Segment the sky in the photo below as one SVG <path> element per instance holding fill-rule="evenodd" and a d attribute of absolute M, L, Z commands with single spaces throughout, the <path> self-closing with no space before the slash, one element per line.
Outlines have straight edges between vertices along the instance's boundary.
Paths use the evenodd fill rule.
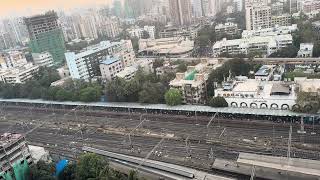
<path fill-rule="evenodd" d="M 0 18 L 10 17 L 15 16 L 26 16 L 35 14 L 42 13 L 47 10 L 53 9 L 54 10 L 69 10 L 74 8 L 89 7 L 94 7 L 105 4 L 111 4 L 113 0 L 0 0 Z"/>

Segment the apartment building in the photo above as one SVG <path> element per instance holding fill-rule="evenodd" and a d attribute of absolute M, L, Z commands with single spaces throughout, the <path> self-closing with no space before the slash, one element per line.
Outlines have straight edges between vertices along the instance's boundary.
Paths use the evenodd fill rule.
<path fill-rule="evenodd" d="M 249 30 L 254 30 L 271 27 L 271 7 L 264 5 L 258 4 L 254 4 L 251 6 L 246 7 L 246 29 Z"/>
<path fill-rule="evenodd" d="M 129 33 L 131 37 L 136 37 L 140 39 L 143 38 L 144 32 L 148 32 L 146 33 L 148 34 L 150 39 L 155 39 L 155 26 L 144 26 L 143 28 L 135 27 L 128 30 L 128 34 Z"/>
<path fill-rule="evenodd" d="M 297 57 L 305 58 L 308 57 L 312 57 L 313 55 L 313 50 L 314 46 L 313 43 L 301 43 L 300 46 L 300 48 L 298 52 Z"/>
<path fill-rule="evenodd" d="M 48 52 L 44 52 L 42 53 L 32 53 L 33 60 L 35 64 L 39 66 L 52 67 L 54 64 L 52 55 Z"/>
<path fill-rule="evenodd" d="M 83 51 L 77 54 L 74 52 L 69 52 L 65 53 L 65 55 L 67 63 L 72 79 L 80 79 L 89 80 L 97 76 L 101 76 L 100 68 L 99 66 L 101 62 L 105 60 L 107 56 L 115 55 L 116 54 L 121 52 L 122 51 L 131 51 L 132 46 L 131 42 L 124 40 L 119 41 L 121 42 L 115 42 L 103 41 L 98 44 L 91 46 L 87 47 L 86 50 Z"/>
<path fill-rule="evenodd" d="M 50 11 L 42 15 L 38 15 L 27 18 L 24 19 L 26 25 L 29 33 L 30 41 L 30 47 L 33 53 L 40 53 L 46 51 L 50 52 L 54 60 L 54 63 L 59 63 L 57 64 L 63 63 L 64 59 L 65 47 L 63 32 L 61 27 L 58 21 L 58 15 L 54 11 Z"/>
<path fill-rule="evenodd" d="M 5 83 L 15 84 L 18 83 L 24 83 L 29 80 L 30 80 L 37 74 L 39 70 L 39 66 L 37 65 L 33 65 L 32 63 L 28 63 L 19 67 L 12 68 L 0 71 L 0 81 L 4 82 Z"/>
<path fill-rule="evenodd" d="M 220 35 L 224 34 L 231 35 L 235 35 L 239 33 L 238 25 L 234 23 L 230 22 L 228 22 L 224 24 L 219 24 L 215 26 L 215 32 L 218 34 L 222 34 Z"/>
<path fill-rule="evenodd" d="M 112 57 L 108 56 L 105 60 L 100 63 L 100 68 L 102 79 L 105 81 L 109 81 L 113 80 L 116 76 L 116 74 L 122 71 L 123 71 L 124 67 L 123 64 L 119 58 L 120 57 Z"/>
<path fill-rule="evenodd" d="M 208 77 L 210 70 L 220 66 L 216 60 L 201 60 L 203 61 L 195 66 L 189 66 L 187 67 L 187 71 L 183 73 L 176 73 L 176 76 L 174 80 L 170 81 L 170 87 L 173 88 L 180 90 L 182 94 L 182 97 L 183 103 L 190 104 L 205 104 L 206 102 L 207 97 L 207 93 L 206 89 Z M 215 64 L 212 66 L 210 65 Z"/>
<path fill-rule="evenodd" d="M 281 14 L 283 15 L 273 16 L 271 18 L 271 25 L 272 27 L 279 26 L 290 26 L 291 24 L 291 15 L 289 14 Z"/>
<path fill-rule="evenodd" d="M 6 173 L 12 177 L 14 173 L 14 165 L 27 163 L 29 165 L 33 163 L 33 161 L 24 136 L 20 134 L 7 133 L 0 135 L 0 179 L 5 179 L 4 177 Z M 16 179 L 18 178 L 17 176 Z"/>
<path fill-rule="evenodd" d="M 217 41 L 213 46 L 213 56 L 216 57 L 224 53 L 233 54 L 248 54 L 251 52 L 259 52 L 267 56 L 275 52 L 279 49 L 287 46 L 292 44 L 293 39 L 291 34 L 284 34 L 286 35 L 270 36 L 255 36 L 246 38 L 230 40 L 224 39 L 220 41 Z"/>
<path fill-rule="evenodd" d="M 256 36 L 274 36 L 281 35 L 290 34 L 298 30 L 297 24 L 293 24 L 289 26 L 277 26 L 269 28 L 260 29 L 256 30 L 244 30 L 242 33 L 242 38 L 248 38 Z"/>
<path fill-rule="evenodd" d="M 178 27 L 180 28 L 174 27 L 168 27 L 163 30 L 159 33 L 160 38 L 166 38 L 179 37 L 183 37 L 188 38 L 192 40 L 194 40 L 198 35 L 198 31 L 199 31 L 201 27 L 198 23 L 198 25 L 183 27 Z"/>

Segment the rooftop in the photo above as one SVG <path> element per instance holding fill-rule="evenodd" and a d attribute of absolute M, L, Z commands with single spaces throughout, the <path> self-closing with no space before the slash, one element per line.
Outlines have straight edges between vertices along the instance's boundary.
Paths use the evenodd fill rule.
<path fill-rule="evenodd" d="M 272 65 L 263 65 L 255 74 L 255 76 L 268 76 L 271 70 L 274 66 Z"/>
<path fill-rule="evenodd" d="M 0 102 L 28 103 L 43 104 L 67 105 L 78 106 L 91 106 L 96 107 L 127 108 L 125 109 L 132 108 L 140 109 L 157 110 L 161 110 L 182 111 L 186 111 L 195 112 L 195 111 L 202 112 L 221 113 L 242 114 L 261 115 L 284 116 L 303 116 L 308 114 L 306 114 L 293 112 L 289 110 L 262 109 L 242 108 L 235 108 L 231 107 L 221 108 L 214 108 L 209 106 L 197 105 L 187 105 L 169 106 L 165 104 L 149 104 L 133 103 L 123 102 L 125 103 L 117 102 L 97 102 L 93 103 L 75 102 L 66 102 L 48 101 L 44 100 L 18 99 L 0 99 Z"/>
<path fill-rule="evenodd" d="M 114 56 L 112 57 L 108 56 L 105 60 L 100 63 L 102 64 L 109 65 L 114 63 L 115 62 L 119 61 L 119 58 Z"/>
<path fill-rule="evenodd" d="M 10 143 L 15 141 L 22 137 L 22 135 L 21 134 L 9 133 L 5 133 L 1 135 L 0 138 L 0 147 L 3 146 L 1 147 L 8 145 L 6 144 L 10 144 Z"/>

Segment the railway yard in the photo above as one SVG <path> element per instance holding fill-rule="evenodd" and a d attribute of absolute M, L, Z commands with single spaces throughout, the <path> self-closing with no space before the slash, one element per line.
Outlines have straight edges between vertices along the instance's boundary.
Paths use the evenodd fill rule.
<path fill-rule="evenodd" d="M 289 137 L 290 123 L 276 123 L 268 120 L 242 119 L 232 119 L 219 114 L 211 116 L 200 116 L 172 115 L 135 112 L 123 112 L 95 110 L 82 108 L 76 109 L 66 109 L 40 108 L 21 106 L 1 106 L 0 133 L 13 132 L 25 134 L 29 144 L 43 146 L 53 154 L 63 157 L 73 158 L 80 153 L 83 146 L 88 146 L 114 152 L 140 157 L 146 157 L 149 152 L 157 146 L 149 158 L 150 159 L 172 163 L 207 171 L 212 173 L 216 172 L 211 167 L 216 158 L 231 160 L 236 160 L 240 152 L 279 156 L 287 156 Z M 319 125 L 304 126 L 306 133 L 302 134 L 296 133 L 300 128 L 300 124 L 292 123 L 291 143 L 291 157 L 320 160 L 320 130 Z"/>

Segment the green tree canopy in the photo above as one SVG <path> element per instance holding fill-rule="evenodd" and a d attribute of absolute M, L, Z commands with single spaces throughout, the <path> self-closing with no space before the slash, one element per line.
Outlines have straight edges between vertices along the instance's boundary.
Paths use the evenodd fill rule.
<path fill-rule="evenodd" d="M 171 89 L 167 91 L 165 95 L 165 100 L 167 105 L 173 106 L 180 105 L 182 102 L 182 97 L 181 92 L 177 89 Z"/>
<path fill-rule="evenodd" d="M 224 97 L 217 96 L 219 97 L 215 97 L 211 98 L 208 104 L 209 106 L 214 107 L 228 107 L 228 103 L 226 101 Z"/>
<path fill-rule="evenodd" d="M 90 153 L 88 153 L 81 156 L 80 157 L 77 163 L 76 172 L 76 178 L 79 180 L 95 179 L 99 179 L 99 177 L 106 177 L 107 171 L 109 168 L 108 162 L 102 157 L 96 154 Z"/>
<path fill-rule="evenodd" d="M 288 46 L 280 49 L 276 52 L 271 54 L 269 57 L 274 57 L 289 58 L 293 58 L 297 57 L 297 54 L 299 49 L 296 47 L 292 45 L 290 46 Z"/>

